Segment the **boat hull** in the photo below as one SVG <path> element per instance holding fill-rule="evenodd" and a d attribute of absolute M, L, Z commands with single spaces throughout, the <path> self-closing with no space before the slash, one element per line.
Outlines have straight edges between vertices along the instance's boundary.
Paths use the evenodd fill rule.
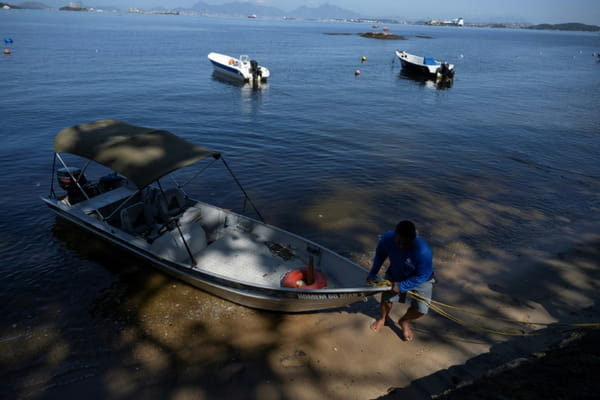
<path fill-rule="evenodd" d="M 243 82 L 255 80 L 263 82 L 270 76 L 270 72 L 266 67 L 258 66 L 261 74 L 260 76 L 253 76 L 250 62 L 248 58 L 241 59 L 248 56 L 241 56 L 239 60 L 223 54 L 215 53 L 211 53 L 207 56 L 213 66 L 215 72 L 230 79 L 237 80 Z"/>
<path fill-rule="evenodd" d="M 400 59 L 401 64 L 403 69 L 410 73 L 420 74 L 429 77 L 435 77 L 437 76 L 437 72 L 431 72 L 429 68 L 428 67 L 415 64 L 409 62 L 404 60 Z"/>
<path fill-rule="evenodd" d="M 209 293 L 235 303 L 252 308 L 282 312 L 300 312 L 315 311 L 342 307 L 384 291 L 380 288 L 363 287 L 349 288 L 339 288 L 307 290 L 269 287 L 254 285 L 203 272 L 157 256 L 153 253 L 135 245 L 116 230 L 105 224 L 95 221 L 88 221 L 63 207 L 51 199 L 41 198 L 57 216 L 130 253 L 145 260 L 153 267 L 171 276 Z"/>
<path fill-rule="evenodd" d="M 454 65 L 431 60 L 430 58 L 430 63 L 425 63 L 425 58 L 417 56 L 404 52 L 398 51 L 397 49 L 396 54 L 401 64 L 403 70 L 409 73 L 421 75 L 433 79 L 452 79 L 454 76 Z"/>
<path fill-rule="evenodd" d="M 215 73 L 217 73 L 229 78 L 243 82 L 248 80 L 240 70 L 236 69 L 212 60 L 210 60 L 214 68 Z"/>

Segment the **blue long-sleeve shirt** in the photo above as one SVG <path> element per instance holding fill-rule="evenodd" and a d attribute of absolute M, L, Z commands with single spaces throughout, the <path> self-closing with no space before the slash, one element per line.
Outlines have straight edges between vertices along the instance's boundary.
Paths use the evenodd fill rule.
<path fill-rule="evenodd" d="M 369 273 L 368 277 L 373 278 L 377 275 L 384 261 L 389 257 L 390 263 L 387 273 L 389 279 L 394 282 L 398 282 L 398 287 L 401 292 L 405 292 L 414 289 L 432 277 L 433 272 L 432 255 L 432 251 L 425 241 L 418 237 L 414 241 L 412 249 L 408 251 L 401 250 L 397 245 L 395 239 L 394 231 L 383 234 L 378 244 L 372 267 Z"/>

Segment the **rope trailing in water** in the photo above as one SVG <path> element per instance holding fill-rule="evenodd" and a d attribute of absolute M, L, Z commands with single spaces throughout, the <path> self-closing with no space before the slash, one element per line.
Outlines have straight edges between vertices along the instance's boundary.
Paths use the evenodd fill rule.
<path fill-rule="evenodd" d="M 229 173 L 233 178 L 236 183 L 243 193 L 245 197 L 251 205 L 254 210 L 262 222 L 265 222 L 264 219 L 261 214 L 256 207 L 239 181 L 225 160 L 223 156 L 220 157 Z"/>

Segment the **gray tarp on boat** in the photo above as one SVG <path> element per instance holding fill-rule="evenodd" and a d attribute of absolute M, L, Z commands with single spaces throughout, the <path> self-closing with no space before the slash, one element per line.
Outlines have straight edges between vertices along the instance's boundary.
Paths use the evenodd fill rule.
<path fill-rule="evenodd" d="M 57 134 L 54 143 L 55 152 L 59 153 L 63 152 L 73 154 L 93 160 L 123 175 L 135 183 L 138 188 L 144 188 L 154 181 L 171 172 L 209 157 L 219 158 L 220 154 L 193 144 L 167 131 L 130 125 L 116 120 L 100 120 L 94 122 L 78 125 L 64 129 Z"/>

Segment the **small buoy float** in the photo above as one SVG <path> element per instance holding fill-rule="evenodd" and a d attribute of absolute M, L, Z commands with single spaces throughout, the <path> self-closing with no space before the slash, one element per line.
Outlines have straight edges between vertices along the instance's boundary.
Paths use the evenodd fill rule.
<path fill-rule="evenodd" d="M 367 59 L 366 56 L 362 56 L 361 60 L 363 63 L 366 62 Z"/>
<path fill-rule="evenodd" d="M 287 288 L 314 289 L 321 289 L 327 287 L 327 281 L 325 275 L 321 272 L 317 270 L 313 270 L 314 278 L 314 282 L 310 286 L 307 282 L 308 268 L 304 268 L 300 269 L 295 269 L 291 270 L 285 274 L 281 282 L 281 286 Z"/>
<path fill-rule="evenodd" d="M 228 63 L 229 65 L 233 65 L 235 63 L 234 59 L 230 58 Z"/>
<path fill-rule="evenodd" d="M 309 256 L 308 263 L 306 268 L 292 270 L 285 274 L 281 282 L 282 286 L 287 288 L 318 289 L 325 288 L 327 285 L 327 281 L 325 275 L 321 272 L 314 269 L 314 261 L 312 256 Z"/>
<path fill-rule="evenodd" d="M 11 53 L 10 49 L 6 48 L 3 50 L 3 53 L 6 55 L 12 54 Z"/>
<path fill-rule="evenodd" d="M 381 29 L 384 31 L 389 31 L 389 27 L 385 26 Z"/>
<path fill-rule="evenodd" d="M 356 75 L 354 76 L 359 76 L 361 72 L 359 71 L 361 70 L 355 70 L 354 74 Z"/>

